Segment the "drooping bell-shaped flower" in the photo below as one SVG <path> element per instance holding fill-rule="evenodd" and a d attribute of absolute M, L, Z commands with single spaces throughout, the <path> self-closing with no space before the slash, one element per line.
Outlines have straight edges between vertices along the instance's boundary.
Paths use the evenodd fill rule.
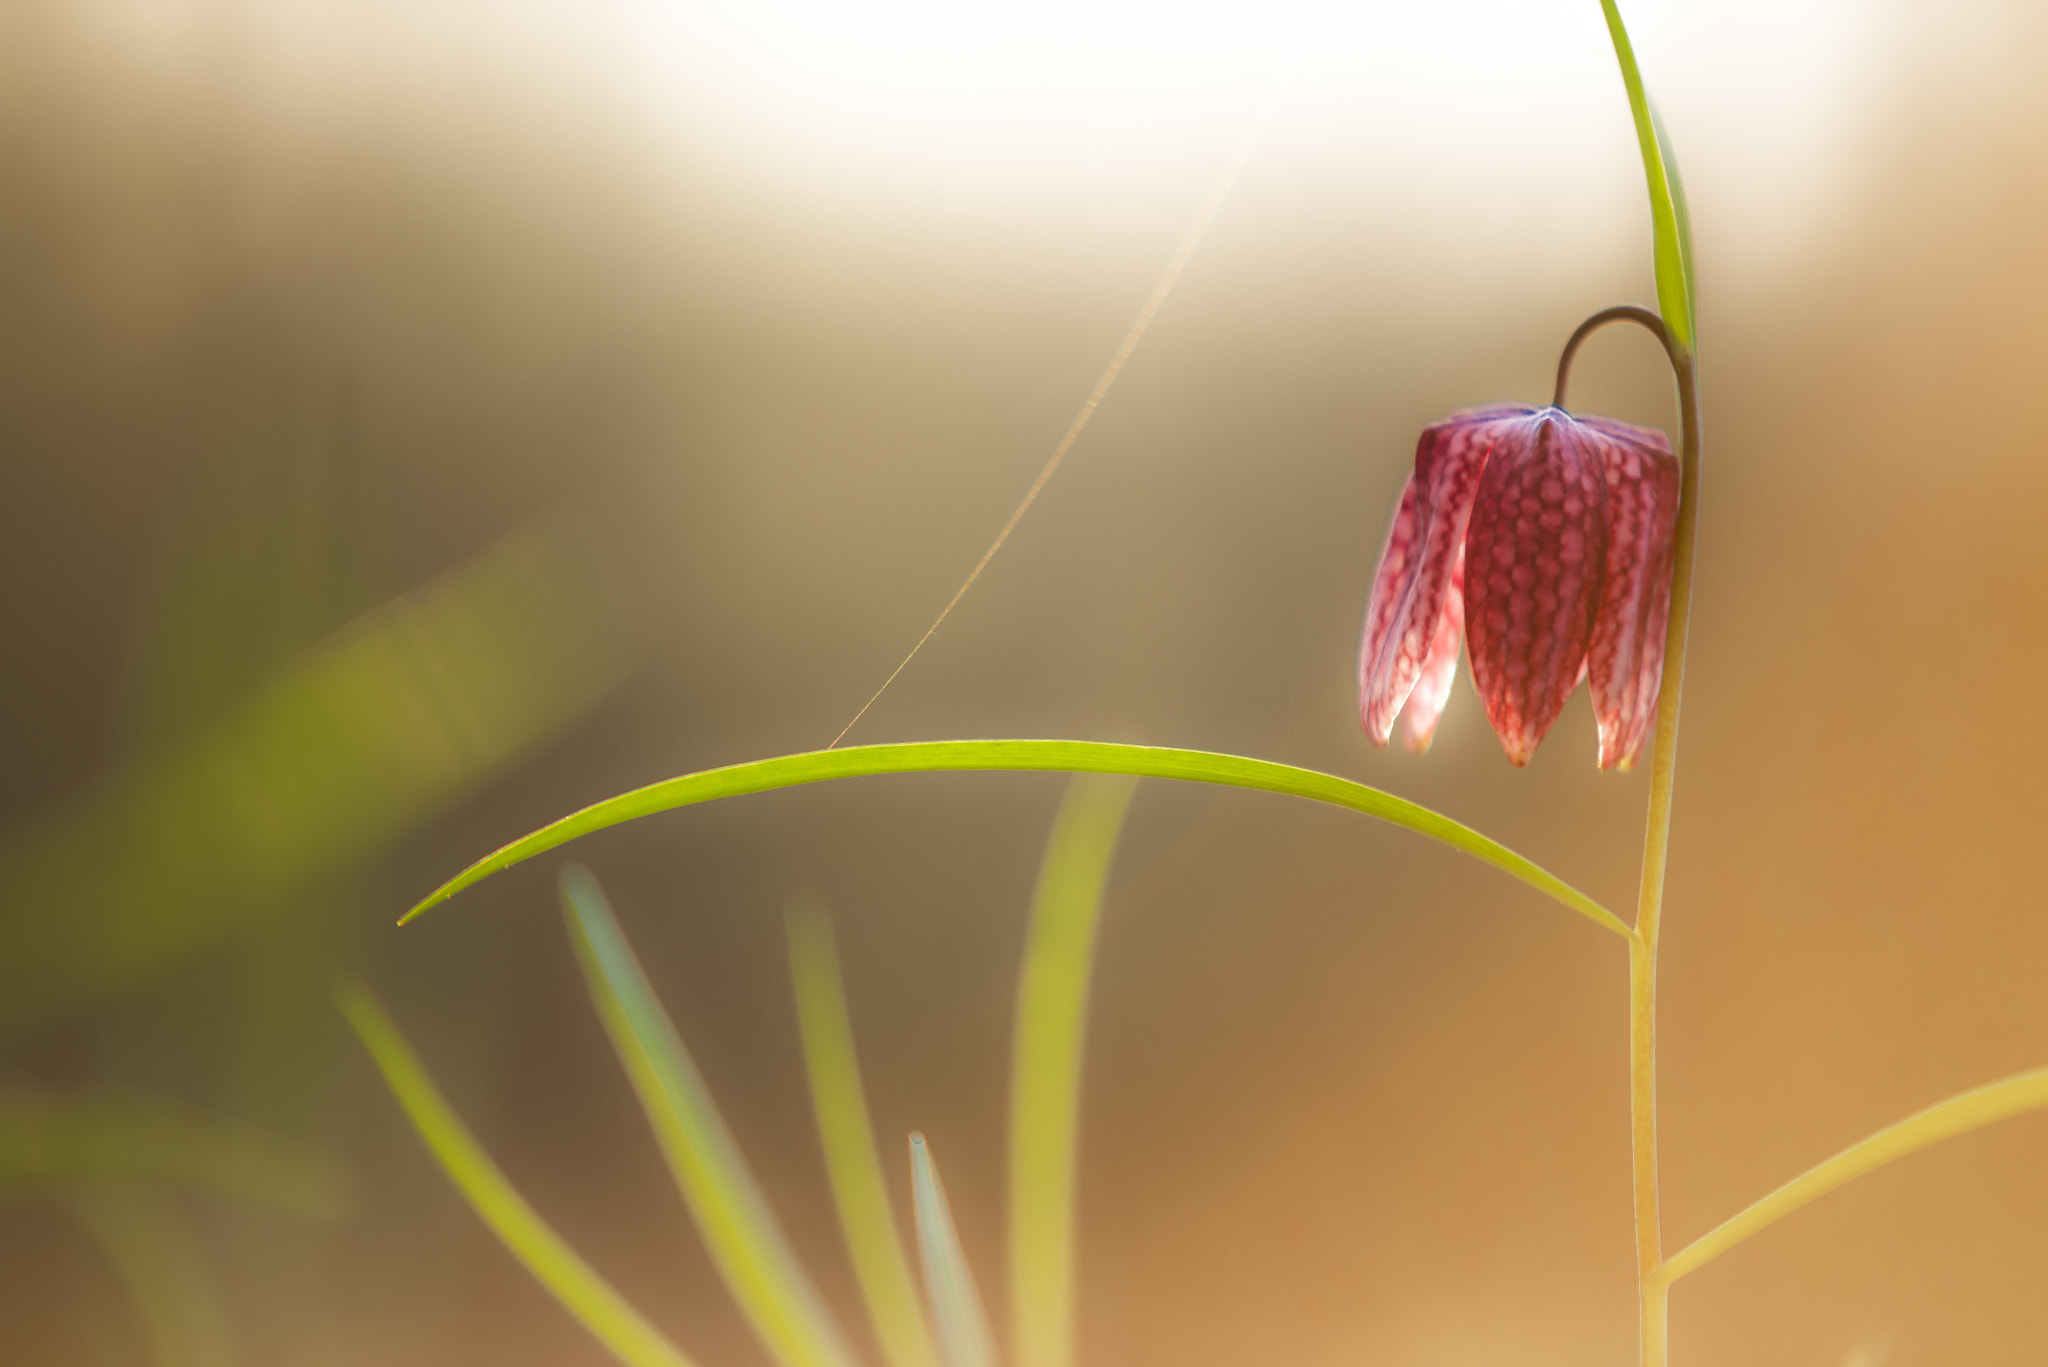
<path fill-rule="evenodd" d="M 1462 411 L 1424 431 L 1382 555 L 1368 604 L 1359 668 L 1361 722 L 1374 743 L 1385 745 L 1405 704 L 1405 742 L 1413 751 L 1426 749 L 1449 694 L 1462 637 L 1490 720 L 1511 762 L 1525 765 L 1579 683 L 1588 681 L 1598 726 L 1600 769 L 1631 768 L 1651 731 L 1661 680 L 1680 484 L 1678 463 L 1661 431 L 1548 407 L 1510 405 Z"/>

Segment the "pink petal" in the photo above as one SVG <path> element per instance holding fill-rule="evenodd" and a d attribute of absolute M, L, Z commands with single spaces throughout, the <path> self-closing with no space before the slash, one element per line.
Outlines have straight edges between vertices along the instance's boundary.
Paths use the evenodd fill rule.
<path fill-rule="evenodd" d="M 1404 747 L 1418 755 L 1427 751 L 1449 695 L 1455 677 L 1464 629 L 1463 587 L 1464 573 L 1464 551 L 1461 543 L 1452 568 L 1451 583 L 1437 631 L 1420 674 L 1404 710 Z"/>
<path fill-rule="evenodd" d="M 1454 571 L 1462 555 L 1466 526 L 1482 470 L 1500 432 L 1525 419 L 1529 408 L 1504 406 L 1461 412 L 1426 429 L 1418 442 L 1415 469 L 1398 507 L 1375 578 L 1361 648 L 1359 671 L 1361 723 L 1375 744 L 1386 745 L 1397 715 L 1415 689 L 1443 631 Z"/>
<path fill-rule="evenodd" d="M 1604 419 L 1586 419 L 1600 436 L 1602 467 L 1608 498 L 1608 546 L 1604 578 L 1589 647 L 1589 677 L 1599 736 L 1599 768 L 1631 769 L 1648 738 L 1656 713 L 1669 608 L 1679 490 L 1679 466 L 1662 432 Z"/>
<path fill-rule="evenodd" d="M 1548 409 L 1532 414 L 1498 442 L 1479 482 L 1466 539 L 1466 627 L 1474 680 L 1505 751 L 1515 765 L 1526 765 L 1588 665 L 1588 650 L 1603 571 L 1607 532 L 1606 494 L 1599 451 L 1602 439 L 1559 410 Z"/>
<path fill-rule="evenodd" d="M 1394 619 L 1411 589 L 1417 551 L 1421 538 L 1421 514 L 1418 509 L 1415 480 L 1412 474 L 1404 485 L 1381 555 L 1369 599 L 1359 659 L 1360 722 L 1377 745 L 1386 745 L 1400 701 L 1378 708 L 1374 706 L 1373 679 L 1380 657 L 1392 639 Z"/>

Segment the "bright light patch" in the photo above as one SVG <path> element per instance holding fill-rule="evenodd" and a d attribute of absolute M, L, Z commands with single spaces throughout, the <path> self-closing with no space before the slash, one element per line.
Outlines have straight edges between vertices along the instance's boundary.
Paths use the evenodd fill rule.
<path fill-rule="evenodd" d="M 1603 22 L 1595 0 L 1446 0 L 1358 3 L 1137 0 L 1036 0 L 1032 3 L 941 3 L 936 0 L 767 0 L 729 4 L 638 0 L 637 41 L 649 75 L 695 106 L 715 89 L 781 133 L 836 148 L 932 156 L 987 143 L 1071 153 L 1216 121 L 1272 90 L 1320 133 L 1397 158 L 1440 156 L 1449 145 L 1479 141 L 1524 154 L 1565 153 L 1587 128 L 1627 124 Z M 1714 5 L 1638 0 L 1625 6 L 1642 62 L 1683 145 L 1732 144 L 1749 163 L 1807 161 L 1838 133 L 1874 58 L 1882 8 L 1839 0 L 1726 0 Z"/>
<path fill-rule="evenodd" d="M 456 108 L 482 107 L 508 90 L 522 112 L 550 122 L 597 91 L 638 128 L 672 132 L 733 165 L 792 184 L 856 182 L 892 203 L 984 193 L 1013 203 L 1095 174 L 1127 181 L 1163 171 L 1200 182 L 1258 110 L 1270 110 L 1268 152 L 1331 182 L 1371 180 L 1431 235 L 1430 206 L 1474 216 L 1455 196 L 1505 203 L 1563 182 L 1599 221 L 1622 221 L 1596 198 L 1639 194 L 1632 135 L 1598 0 L 1005 0 L 404 0 L 279 0 L 247 10 L 208 0 L 80 0 L 81 24 L 154 66 L 202 63 L 193 53 L 236 52 L 273 108 L 330 108 L 350 119 L 384 117 L 401 87 Z M 1622 0 L 1644 69 L 1674 135 L 1699 208 L 1724 216 L 1716 231 L 1760 242 L 1794 242 L 1840 189 L 1892 69 L 1924 54 L 1898 41 L 1891 6 L 1853 0 Z"/>

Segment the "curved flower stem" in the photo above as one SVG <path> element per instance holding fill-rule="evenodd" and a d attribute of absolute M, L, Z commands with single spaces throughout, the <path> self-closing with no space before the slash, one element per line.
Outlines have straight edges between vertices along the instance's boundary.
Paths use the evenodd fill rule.
<path fill-rule="evenodd" d="M 1642 1367 L 1666 1367 L 1668 1282 L 1653 1277 L 1662 1262 L 1657 1161 L 1655 1017 L 1657 951 L 1668 846 L 1679 715 L 1688 637 L 1693 575 L 1701 433 L 1696 360 L 1655 313 L 1626 304 L 1600 311 L 1582 323 L 1569 339 L 1560 358 L 1554 403 L 1563 406 L 1571 362 L 1586 336 L 1610 322 L 1632 321 L 1656 335 L 1671 362 L 1679 393 L 1681 481 L 1671 597 L 1650 774 L 1650 792 L 1637 914 L 1630 949 L 1630 1101 L 1639 1287 Z"/>

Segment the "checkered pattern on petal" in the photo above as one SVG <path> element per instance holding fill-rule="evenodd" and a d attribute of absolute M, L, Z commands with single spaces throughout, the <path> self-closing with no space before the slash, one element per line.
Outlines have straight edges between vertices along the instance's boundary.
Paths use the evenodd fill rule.
<path fill-rule="evenodd" d="M 1504 750 L 1518 767 L 1527 763 L 1588 666 L 1588 650 L 1604 572 L 1609 518 L 1599 435 L 1553 407 L 1533 414 L 1499 440 L 1479 482 L 1466 537 L 1465 597 L 1467 642 L 1475 683 Z"/>
<path fill-rule="evenodd" d="M 1601 440 L 1600 451 L 1608 508 L 1608 545 L 1604 578 L 1589 647 L 1588 675 L 1599 735 L 1599 767 L 1604 770 L 1632 768 L 1654 724 L 1661 678 L 1670 598 L 1680 481 L 1679 465 L 1662 431 L 1596 418 L 1582 420 Z"/>

